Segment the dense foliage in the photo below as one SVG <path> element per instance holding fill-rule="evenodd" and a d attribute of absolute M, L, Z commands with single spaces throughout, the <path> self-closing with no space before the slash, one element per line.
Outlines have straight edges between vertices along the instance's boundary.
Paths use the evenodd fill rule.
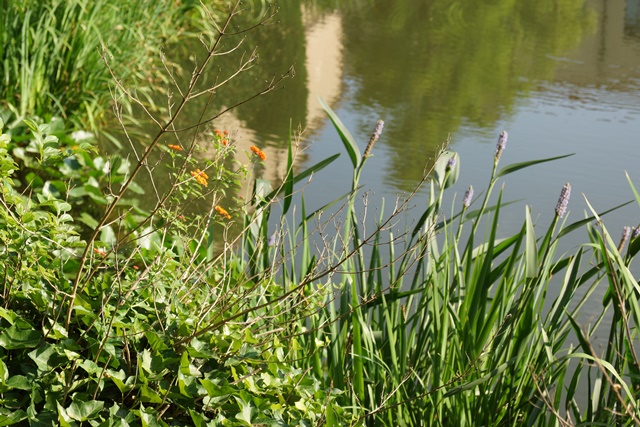
<path fill-rule="evenodd" d="M 180 96 L 164 118 L 146 110 L 158 133 L 128 159 L 97 153 L 92 135 L 83 131 L 87 110 L 69 105 L 40 115 L 33 105 L 18 113 L 14 104 L 26 88 L 17 80 L 6 99 L 12 122 L 0 124 L 0 425 L 66 426 L 247 425 L 301 426 L 320 425 L 640 425 L 637 391 L 640 387 L 640 364 L 635 345 L 640 317 L 640 288 L 629 266 L 640 248 L 638 228 L 625 230 L 622 241 L 614 243 L 597 211 L 569 224 L 570 184 L 564 185 L 552 222 L 540 233 L 526 207 L 520 232 L 498 240 L 499 217 L 506 204 L 494 190 L 507 175 L 560 157 L 503 166 L 499 163 L 507 142 L 507 132 L 500 134 L 488 187 L 474 198 L 472 187 L 450 214 L 443 214 L 445 194 L 458 179 L 462 160 L 457 153 L 445 150 L 408 196 L 377 218 L 366 217 L 366 196 L 361 199 L 359 177 L 384 127 L 379 121 L 364 152 L 337 115 L 323 103 L 353 166 L 352 190 L 312 213 L 295 191 L 340 156 L 336 154 L 299 172 L 294 166 L 301 140 L 292 131 L 283 183 L 268 183 L 252 175 L 269 157 L 259 146 L 242 152 L 229 132 L 207 126 L 223 113 L 201 112 L 193 122 L 177 122 L 187 103 L 219 91 L 221 85 L 202 78 L 216 58 L 230 51 L 225 34 L 240 11 L 239 2 L 203 37 L 201 58 L 187 83 L 165 76 Z M 428 187 L 428 200 L 418 222 L 403 230 L 396 227 L 422 186 Z M 144 92 L 129 91 L 124 80 L 115 80 L 114 97 L 144 108 L 148 105 Z M 583 230 L 590 240 L 572 253 L 556 253 L 562 237 Z M 602 303 L 602 315 L 586 329 L 580 322 L 580 307 L 596 298 Z M 155 192 L 153 206 L 139 207 L 137 197 L 142 191 L 135 178 L 145 175 Z M 61 4 L 43 11 L 27 2 L 23 9 L 14 4 L 13 12 L 48 20 Z M 233 200 L 234 190 L 242 179 L 254 180 L 254 193 L 245 200 Z M 270 92 L 280 80 L 276 78 L 234 106 Z M 241 57 L 234 77 L 251 67 L 255 56 Z M 54 91 L 43 87 L 31 94 L 36 106 Z M 595 337 L 606 335 L 601 351 L 594 343 Z M 54 115 L 73 112 L 77 118 L 61 119 Z M 217 16 L 202 5 L 201 16 Z M 630 178 L 629 184 L 639 204 L 640 198 Z"/>

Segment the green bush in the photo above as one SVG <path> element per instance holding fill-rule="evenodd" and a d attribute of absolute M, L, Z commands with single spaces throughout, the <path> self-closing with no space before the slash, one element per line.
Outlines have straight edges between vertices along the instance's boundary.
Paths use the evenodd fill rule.
<path fill-rule="evenodd" d="M 242 218 L 243 206 L 222 208 L 228 190 L 237 184 L 246 168 L 230 165 L 235 149 L 230 137 L 221 132 L 200 141 L 189 131 L 213 120 L 205 117 L 183 131 L 176 130 L 175 122 L 188 101 L 212 89 L 197 85 L 210 60 L 221 53 L 224 31 L 240 9 L 237 1 L 217 35 L 201 38 L 208 51 L 186 87 L 176 89 L 183 96 L 156 134 L 131 163 L 116 156 L 101 156 L 92 151 L 93 143 L 68 132 L 88 117 L 86 110 L 67 122 L 43 113 L 44 119 L 16 118 L 17 108 L 0 142 L 0 375 L 0 425 L 246 425 L 349 425 L 350 412 L 335 405 L 337 390 L 324 386 L 308 371 L 293 366 L 299 345 L 286 325 L 278 324 L 274 313 L 285 313 L 291 296 L 269 278 L 249 273 L 241 259 L 233 256 L 230 218 Z M 142 170 L 153 182 L 158 164 L 168 165 L 171 172 L 169 185 L 156 193 L 157 204 L 145 212 L 136 206 L 134 199 L 141 190 L 134 180 Z M 134 104 L 147 105 L 142 91 L 130 92 L 120 78 L 113 95 Z M 51 93 L 53 87 L 37 86 L 37 104 Z M 50 51 L 42 43 L 36 53 L 43 58 Z M 267 93 L 277 85 L 278 78 L 257 93 Z M 148 161 L 152 152 L 161 160 L 151 166 Z M 53 8 L 41 19 L 57 19 Z M 13 12 L 32 13 L 13 4 Z M 65 106 L 57 112 L 70 113 L 75 107 Z M 27 90 L 24 81 L 11 88 Z M 9 103 L 22 98 L 9 93 Z M 260 150 L 249 157 L 257 163 Z"/>
<path fill-rule="evenodd" d="M 134 244 L 125 245 L 104 229 L 90 252 L 85 252 L 87 242 L 80 239 L 71 214 L 72 205 L 46 185 L 30 187 L 29 197 L 15 192 L 11 178 L 16 166 L 8 152 L 9 136 L 0 137 L 0 163 L 2 190 L 0 201 L 0 276 L 3 280 L 0 296 L 0 425 L 11 425 L 28 421 L 31 425 L 77 425 L 88 420 L 92 425 L 239 425 L 314 425 L 329 417 L 340 418 L 343 411 L 334 405 L 335 396 L 307 371 L 292 366 L 293 340 L 281 335 L 281 326 L 273 323 L 270 303 L 283 297 L 282 288 L 270 281 L 248 276 L 237 262 L 212 262 L 201 242 L 208 229 L 187 230 L 182 220 L 154 222 L 157 228 L 144 230 Z M 35 141 L 47 141 L 43 162 L 52 162 L 59 154 L 57 138 L 40 134 L 48 128 L 29 123 Z M 202 184 L 189 174 L 190 178 L 183 193 L 200 197 Z M 210 220 L 226 221 L 220 209 L 210 209 Z M 82 158 L 85 154 L 80 149 L 63 160 Z M 218 149 L 227 154 L 234 148 L 220 145 Z"/>

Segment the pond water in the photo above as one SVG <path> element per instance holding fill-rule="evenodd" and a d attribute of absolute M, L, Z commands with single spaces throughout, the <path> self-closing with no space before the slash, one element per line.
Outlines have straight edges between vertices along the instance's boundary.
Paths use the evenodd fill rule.
<path fill-rule="evenodd" d="M 488 180 L 498 134 L 503 128 L 509 132 L 509 142 L 500 164 L 575 153 L 571 158 L 537 166 L 510 176 L 505 185 L 505 200 L 524 199 L 541 225 L 549 223 L 560 191 L 565 182 L 572 183 L 571 219 L 581 219 L 586 208 L 582 192 L 599 211 L 633 199 L 624 171 L 640 186 L 639 154 L 636 148 L 640 126 L 640 2 L 636 0 L 544 0 L 535 2 L 372 0 L 346 3 L 333 7 L 317 2 L 281 2 L 274 22 L 248 38 L 246 46 L 256 44 L 260 52 L 259 66 L 245 79 L 249 84 L 284 72 L 293 64 L 297 75 L 283 82 L 282 88 L 238 109 L 218 123 L 234 132 L 241 146 L 255 144 L 265 148 L 270 160 L 259 174 L 276 182 L 284 173 L 289 120 L 305 129 L 305 151 L 297 167 L 303 168 L 340 151 L 344 155 L 328 169 L 321 172 L 304 192 L 308 203 L 318 207 L 348 190 L 352 172 L 346 153 L 316 99 L 320 95 L 332 106 L 364 148 L 377 119 L 385 120 L 385 129 L 360 180 L 378 198 L 392 199 L 412 189 L 422 176 L 425 166 L 447 139 L 460 156 L 462 169 L 456 190 L 459 198 L 469 184 L 481 190 Z M 636 204 L 609 215 L 607 225 L 616 237 L 625 225 L 634 226 L 640 222 Z M 500 227 L 506 234 L 521 226 L 523 205 L 513 215 L 504 216 Z"/>
<path fill-rule="evenodd" d="M 370 0 L 343 2 L 334 7 L 318 2 L 282 2 L 275 23 L 248 37 L 247 45 L 258 45 L 261 54 L 258 71 L 252 72 L 239 87 L 255 87 L 255 83 L 285 72 L 293 64 L 297 75 L 283 83 L 282 88 L 236 110 L 215 125 L 231 130 L 242 148 L 254 144 L 264 148 L 269 159 L 258 175 L 276 183 L 285 174 L 289 119 L 304 128 L 304 153 L 297 162 L 300 170 L 341 151 L 341 158 L 316 176 L 304 190 L 308 211 L 320 207 L 350 190 L 352 167 L 339 139 L 316 99 L 319 95 L 331 105 L 364 148 L 378 119 L 385 120 L 384 131 L 359 181 L 370 192 L 369 207 L 377 208 L 384 198 L 387 206 L 414 188 L 437 151 L 449 140 L 449 147 L 460 154 L 461 172 L 455 190 L 458 204 L 469 184 L 482 191 L 489 179 L 497 138 L 502 129 L 509 131 L 509 141 L 500 165 L 573 153 L 572 157 L 526 169 L 509 176 L 504 186 L 504 200 L 524 200 L 505 210 L 500 219 L 500 233 L 503 237 L 521 229 L 525 205 L 529 207 L 542 235 L 551 221 L 560 191 L 567 181 L 572 185 L 569 223 L 583 218 L 588 210 L 584 197 L 600 212 L 635 198 L 624 176 L 627 171 L 636 186 L 640 188 L 640 51 L 640 0 L 541 0 L 533 2 L 470 0 L 461 1 Z M 615 240 L 621 235 L 623 227 L 640 224 L 639 206 L 633 203 L 606 216 L 604 221 Z M 588 239 L 584 229 L 565 237 L 559 252 L 572 252 Z M 600 307 L 585 307 L 581 323 L 591 322 L 600 311 Z M 420 202 L 427 197 L 426 188 L 415 198 L 416 215 L 421 215 Z"/>
<path fill-rule="evenodd" d="M 500 165 L 573 153 L 572 157 L 530 168 L 510 175 L 504 186 L 504 201 L 524 199 L 501 214 L 500 233 L 505 236 L 521 228 L 526 204 L 543 233 L 552 218 L 559 193 L 566 181 L 572 185 L 569 222 L 583 218 L 587 209 L 582 193 L 599 212 L 634 199 L 624 173 L 640 188 L 640 136 L 640 0 L 540 0 L 533 2 L 498 0 L 441 1 L 437 0 L 280 1 L 277 14 L 267 25 L 247 34 L 240 51 L 259 47 L 258 64 L 220 90 L 210 104 L 213 112 L 254 94 L 264 82 L 284 73 L 293 65 L 296 77 L 285 79 L 277 90 L 243 105 L 213 123 L 216 128 L 229 130 L 241 152 L 256 144 L 268 154 L 264 167 L 256 171 L 258 176 L 277 183 L 285 174 L 290 121 L 305 130 L 303 139 L 304 153 L 296 160 L 299 171 L 340 151 L 342 156 L 303 189 L 309 210 L 320 207 L 350 190 L 352 167 L 338 137 L 319 104 L 318 95 L 331 105 L 364 148 L 378 118 L 385 121 L 384 131 L 360 179 L 374 208 L 385 198 L 388 204 L 415 187 L 430 161 L 445 142 L 460 155 L 461 173 L 454 190 L 458 202 L 469 184 L 482 191 L 489 178 L 498 135 L 503 129 L 509 131 L 509 140 Z M 624 227 L 640 224 L 639 206 L 633 203 L 605 217 L 608 229 L 616 239 Z M 232 74 L 240 59 L 223 57 L 214 65 L 212 77 Z M 565 241 L 562 250 L 572 251 L 588 237 L 581 230 Z M 190 69 L 195 49 L 183 49 L 185 68 Z M 203 104 L 193 103 L 188 111 L 188 117 L 198 117 Z M 418 204 L 427 197 L 425 188 L 414 201 Z"/>

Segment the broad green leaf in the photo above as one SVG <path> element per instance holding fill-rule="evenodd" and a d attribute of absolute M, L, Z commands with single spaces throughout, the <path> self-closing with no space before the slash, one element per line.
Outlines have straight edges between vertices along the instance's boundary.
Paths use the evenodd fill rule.
<path fill-rule="evenodd" d="M 85 401 L 81 401 L 74 399 L 70 406 L 66 410 L 68 416 L 75 420 L 80 421 L 86 421 L 95 418 L 98 414 L 104 407 L 104 402 L 100 401 L 93 400 Z"/>
<path fill-rule="evenodd" d="M 63 406 L 58 402 L 56 402 L 57 409 L 58 413 L 58 425 L 62 427 L 68 427 L 75 426 L 75 422 L 67 413 L 67 412 Z"/>
<path fill-rule="evenodd" d="M 184 376 L 201 377 L 202 374 L 195 366 L 191 364 L 189 360 L 189 356 L 188 352 L 183 352 L 181 358 L 180 367 L 180 371 Z"/>
<path fill-rule="evenodd" d="M 327 113 L 342 141 L 351 159 L 354 169 L 358 168 L 362 160 L 359 148 L 354 138 L 349 131 L 336 114 L 325 102 L 320 96 L 319 101 L 321 105 Z"/>
<path fill-rule="evenodd" d="M 19 423 L 27 418 L 27 413 L 22 410 L 18 410 L 7 414 L 0 414 L 0 427 L 14 425 Z M 25 424 L 20 424 L 23 425 Z"/>
<path fill-rule="evenodd" d="M 45 343 L 45 344 L 30 352 L 29 356 L 36 364 L 40 372 L 45 372 L 53 368 L 61 365 L 68 361 L 67 357 L 60 354 L 59 350 L 56 346 Z"/>
<path fill-rule="evenodd" d="M 145 384 L 144 384 L 139 387 L 140 393 L 140 401 L 147 403 L 153 403 L 157 404 L 163 402 L 162 396 Z"/>
<path fill-rule="evenodd" d="M 158 413 L 155 409 L 151 408 L 146 408 L 140 404 L 139 416 L 143 427 L 164 427 L 169 426 L 165 422 L 161 420 Z"/>
<path fill-rule="evenodd" d="M 236 418 L 244 422 L 247 426 L 252 426 L 252 417 L 254 410 L 252 407 L 251 402 L 247 402 L 240 397 L 234 396 L 237 402 L 240 407 L 240 413 L 236 414 Z"/>
<path fill-rule="evenodd" d="M 457 153 L 453 151 L 444 151 L 439 155 L 434 168 L 434 175 L 440 189 L 445 189 L 450 187 L 456 183 L 459 177 L 460 169 L 460 159 Z M 449 162 L 453 162 L 453 167 L 449 168 Z"/>
<path fill-rule="evenodd" d="M 212 358 L 215 356 L 215 352 L 212 350 L 212 346 L 207 342 L 198 340 L 197 338 L 193 338 L 190 343 L 190 345 L 187 349 L 191 357 L 198 358 Z"/>
<path fill-rule="evenodd" d="M 24 376 L 20 375 L 14 375 L 9 378 L 6 382 L 6 387 L 10 389 L 14 389 L 30 391 L 33 387 L 32 380 Z"/>
<path fill-rule="evenodd" d="M 29 348 L 36 347 L 42 338 L 42 334 L 38 331 L 33 329 L 20 329 L 14 324 L 0 333 L 0 347 L 10 350 Z"/>
<path fill-rule="evenodd" d="M 2 307 L 0 307 L 0 318 L 3 318 L 7 320 L 10 324 L 14 324 L 16 319 L 18 318 L 18 315 L 14 312 L 10 310 L 8 310 Z"/>
<path fill-rule="evenodd" d="M 126 374 L 123 370 L 118 371 L 108 370 L 107 369 L 105 377 L 111 380 L 118 388 L 120 392 L 125 393 L 132 389 L 132 385 L 127 383 L 128 378 Z M 129 377 L 130 379 L 134 377 Z"/>

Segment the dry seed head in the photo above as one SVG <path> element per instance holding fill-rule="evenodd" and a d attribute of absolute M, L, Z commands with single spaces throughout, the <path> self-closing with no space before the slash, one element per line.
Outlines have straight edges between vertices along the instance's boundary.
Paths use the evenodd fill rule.
<path fill-rule="evenodd" d="M 628 240 L 631 235 L 631 227 L 627 226 L 623 227 L 623 230 L 620 242 L 618 246 L 618 251 L 621 252 L 624 246 Z"/>
<path fill-rule="evenodd" d="M 373 146 L 375 143 L 379 138 L 382 132 L 384 125 L 384 121 L 379 119 L 374 129 L 374 131 L 364 152 L 363 156 L 364 158 L 369 157 Z"/>

